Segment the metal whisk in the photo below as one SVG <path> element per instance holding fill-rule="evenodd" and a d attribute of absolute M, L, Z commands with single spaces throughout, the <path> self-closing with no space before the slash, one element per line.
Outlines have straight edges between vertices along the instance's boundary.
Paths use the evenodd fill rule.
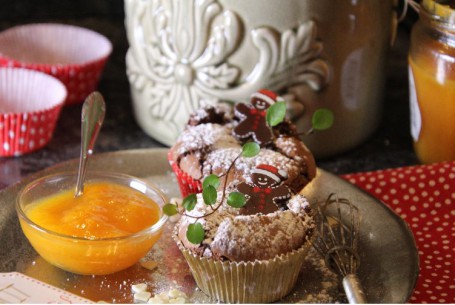
<path fill-rule="evenodd" d="M 357 251 L 360 223 L 360 217 L 358 208 L 351 203 L 348 199 L 339 198 L 334 194 L 330 194 L 326 201 L 318 203 L 318 213 L 316 216 L 319 223 L 316 232 L 316 238 L 312 243 L 313 246 L 325 260 L 325 264 L 329 269 L 343 277 L 342 283 L 348 300 L 350 304 L 356 304 L 367 303 L 366 297 L 363 291 L 360 281 L 356 275 L 356 271 L 360 263 L 360 259 Z M 328 210 L 330 206 L 334 206 L 335 211 L 329 214 Z M 345 215 L 346 223 L 342 222 L 342 215 Z"/>

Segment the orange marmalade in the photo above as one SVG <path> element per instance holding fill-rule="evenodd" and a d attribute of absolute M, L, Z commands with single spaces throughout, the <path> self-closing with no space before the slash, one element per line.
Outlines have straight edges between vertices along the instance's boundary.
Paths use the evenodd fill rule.
<path fill-rule="evenodd" d="M 140 231 L 151 226 L 159 220 L 159 206 L 151 199 L 136 190 L 120 185 L 104 182 L 97 182 L 85 185 L 83 195 L 75 198 L 73 189 L 40 200 L 27 207 L 26 214 L 35 223 L 48 230 L 61 234 L 90 239 L 96 239 L 126 236 Z"/>
<path fill-rule="evenodd" d="M 411 38 L 411 44 L 409 54 L 409 63 L 411 123 L 411 132 L 416 153 L 421 162 L 426 163 L 455 160 L 455 21 L 455 1 L 447 1 L 451 5 L 443 5 L 431 0 L 423 0 L 419 21 L 414 25 Z"/>
<path fill-rule="evenodd" d="M 21 225 L 25 235 L 38 253 L 48 262 L 65 270 L 81 274 L 107 274 L 124 269 L 134 264 L 148 252 L 161 235 L 162 228 L 152 231 L 143 231 L 158 222 L 161 216 L 160 206 L 153 200 L 146 195 L 128 186 L 107 182 L 90 182 L 85 185 L 83 194 L 75 199 L 73 189 L 57 193 L 31 202 L 24 210 L 27 217 L 36 224 L 45 229 L 59 234 L 52 234 L 36 228 L 20 217 Z"/>

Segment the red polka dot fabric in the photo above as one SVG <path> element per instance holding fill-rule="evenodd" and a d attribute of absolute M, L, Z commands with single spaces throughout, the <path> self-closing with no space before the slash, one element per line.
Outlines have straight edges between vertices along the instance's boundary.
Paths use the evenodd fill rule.
<path fill-rule="evenodd" d="M 454 243 L 455 229 L 454 221 L 455 211 L 452 206 L 455 201 L 455 162 L 445 162 L 436 164 L 415 166 L 361 173 L 350 174 L 341 176 L 382 201 L 390 207 L 408 223 L 414 235 L 419 252 L 420 264 L 420 275 L 415 289 L 409 301 L 411 303 L 455 303 Z"/>

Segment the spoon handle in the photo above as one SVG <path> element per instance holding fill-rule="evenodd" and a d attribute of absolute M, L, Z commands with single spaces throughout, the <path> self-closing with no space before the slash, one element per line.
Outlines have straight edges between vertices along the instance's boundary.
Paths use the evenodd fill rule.
<path fill-rule="evenodd" d="M 79 166 L 76 186 L 75 197 L 77 197 L 81 195 L 83 191 L 83 185 L 86 172 L 88 158 L 92 153 L 99 131 L 104 120 L 105 112 L 106 109 L 104 100 L 102 96 L 99 92 L 92 92 L 86 99 L 82 107 L 81 124 L 81 149 Z"/>

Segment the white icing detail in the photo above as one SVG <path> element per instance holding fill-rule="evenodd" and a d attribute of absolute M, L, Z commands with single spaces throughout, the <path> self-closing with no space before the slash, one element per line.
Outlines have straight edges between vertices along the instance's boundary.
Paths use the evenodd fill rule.
<path fill-rule="evenodd" d="M 265 94 L 258 92 L 251 94 L 252 99 L 253 98 L 257 98 L 262 100 L 266 102 L 270 105 L 271 105 L 275 103 L 275 100 L 269 96 Z"/>
<path fill-rule="evenodd" d="M 256 169 L 255 168 L 254 173 L 265 175 L 271 178 L 277 182 L 279 182 L 281 181 L 279 177 L 278 176 L 274 174 L 269 171 L 261 169 Z"/>

